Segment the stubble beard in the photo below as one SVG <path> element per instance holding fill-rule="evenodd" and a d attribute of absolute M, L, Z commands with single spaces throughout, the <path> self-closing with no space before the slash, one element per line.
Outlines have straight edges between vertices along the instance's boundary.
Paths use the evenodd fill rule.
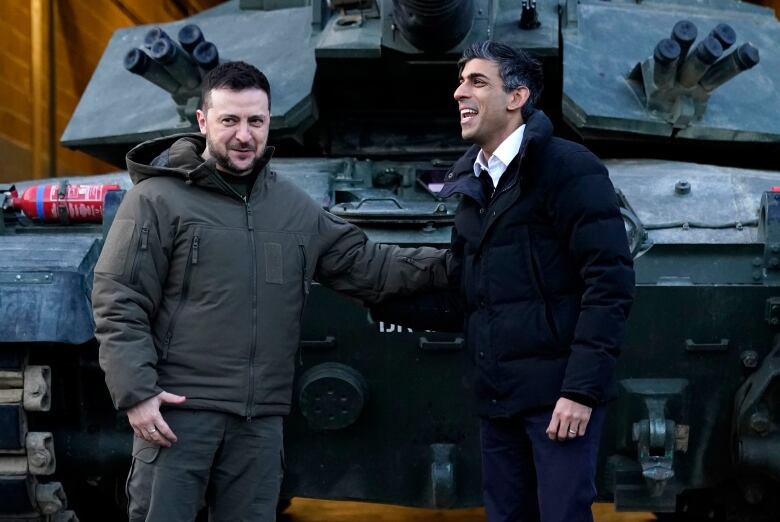
<path fill-rule="evenodd" d="M 207 137 L 207 146 L 210 156 L 214 158 L 219 169 L 232 175 L 239 176 L 247 175 L 253 171 L 262 158 L 264 150 L 261 150 L 260 155 L 256 156 L 249 167 L 245 169 L 239 169 L 232 161 L 227 153 L 228 149 L 226 148 L 224 153 L 218 150 L 214 143 Z"/>

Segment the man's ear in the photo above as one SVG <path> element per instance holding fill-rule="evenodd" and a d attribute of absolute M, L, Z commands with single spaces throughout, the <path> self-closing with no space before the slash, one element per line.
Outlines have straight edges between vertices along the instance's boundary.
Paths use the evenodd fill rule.
<path fill-rule="evenodd" d="M 520 86 L 509 93 L 510 95 L 509 102 L 507 106 L 507 110 L 511 111 L 520 110 L 527 103 L 530 98 L 531 93 L 529 89 L 525 86 Z"/>
<path fill-rule="evenodd" d="M 199 109 L 197 110 L 196 111 L 196 116 L 198 124 L 200 131 L 202 134 L 206 134 L 206 114 L 203 110 Z"/>

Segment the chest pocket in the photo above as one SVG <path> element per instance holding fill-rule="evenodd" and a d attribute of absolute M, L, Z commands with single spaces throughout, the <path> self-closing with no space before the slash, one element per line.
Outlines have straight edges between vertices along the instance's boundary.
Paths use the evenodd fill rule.
<path fill-rule="evenodd" d="M 284 284 L 284 274 L 283 251 L 282 244 L 275 242 L 265 242 L 263 246 L 265 261 L 265 279 L 266 283 L 275 284 Z"/>

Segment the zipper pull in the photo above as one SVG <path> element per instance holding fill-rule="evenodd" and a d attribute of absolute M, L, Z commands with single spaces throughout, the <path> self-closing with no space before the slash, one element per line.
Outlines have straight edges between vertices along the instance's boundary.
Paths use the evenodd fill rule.
<path fill-rule="evenodd" d="M 245 199 L 246 208 L 247 223 L 247 227 L 249 231 L 254 229 L 252 216 L 253 212 L 251 206 L 247 204 Z"/>
<path fill-rule="evenodd" d="M 198 234 L 195 234 L 193 238 L 192 253 L 192 263 L 193 265 L 198 264 L 199 252 L 199 241 L 200 239 Z"/>
<path fill-rule="evenodd" d="M 172 336 L 171 330 L 167 331 L 165 337 L 163 341 L 162 358 L 162 360 L 167 360 L 168 350 L 169 352 L 169 347 Z"/>
<path fill-rule="evenodd" d="M 148 248 L 148 241 L 149 227 L 148 225 L 144 225 L 141 230 L 141 242 L 140 246 L 141 250 L 147 250 Z"/>

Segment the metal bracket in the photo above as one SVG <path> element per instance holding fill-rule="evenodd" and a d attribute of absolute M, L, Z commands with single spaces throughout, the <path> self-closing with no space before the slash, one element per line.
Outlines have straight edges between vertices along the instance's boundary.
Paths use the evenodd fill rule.
<path fill-rule="evenodd" d="M 637 452 L 642 474 L 651 496 L 656 497 L 662 495 L 669 481 L 675 476 L 674 465 L 674 451 L 687 451 L 689 426 L 679 425 L 673 420 L 667 418 L 666 406 L 669 399 L 681 395 L 689 382 L 683 379 L 627 379 L 620 382 L 629 393 L 640 396 L 647 409 L 648 418 L 635 422 L 632 431 L 633 439 L 637 444 Z"/>
<path fill-rule="evenodd" d="M 29 473 L 35 475 L 49 475 L 53 474 L 56 468 L 56 464 L 52 432 L 31 432 L 27 434 L 26 441 L 27 460 Z"/>
<path fill-rule="evenodd" d="M 780 193 L 772 192 L 766 192 L 763 193 L 761 202 L 758 227 L 758 240 L 764 242 L 764 268 L 771 271 L 780 270 Z"/>
<path fill-rule="evenodd" d="M 766 300 L 765 309 L 765 319 L 767 323 L 771 326 L 780 326 L 780 298 L 774 297 Z"/>
<path fill-rule="evenodd" d="M 37 484 L 35 488 L 35 497 L 38 508 L 44 515 L 52 515 L 61 511 L 67 506 L 67 499 L 62 485 L 58 482 L 53 482 L 44 484 Z"/>
<path fill-rule="evenodd" d="M 431 470 L 431 505 L 438 508 L 448 508 L 453 506 L 456 502 L 455 471 L 454 458 L 455 448 L 455 444 L 430 444 L 432 457 Z"/>
<path fill-rule="evenodd" d="M 748 377 L 736 393 L 733 430 L 735 442 L 734 462 L 738 467 L 771 476 L 776 480 L 780 479 L 780 417 L 775 406 L 780 400 L 780 387 L 774 384 L 780 379 L 780 339 L 777 339 L 773 349 L 754 373 Z"/>
<path fill-rule="evenodd" d="M 24 372 L 24 386 L 23 401 L 24 409 L 28 411 L 49 411 L 51 402 L 50 389 L 51 391 L 51 371 L 49 366 L 28 366 Z"/>

